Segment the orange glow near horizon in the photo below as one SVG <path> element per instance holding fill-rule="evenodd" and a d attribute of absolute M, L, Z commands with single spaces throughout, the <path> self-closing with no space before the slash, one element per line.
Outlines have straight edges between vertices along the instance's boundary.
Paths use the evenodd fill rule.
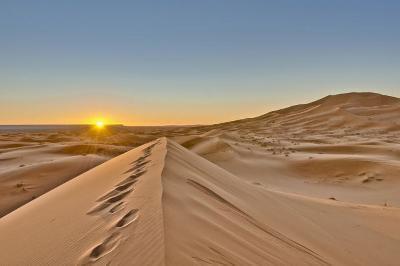
<path fill-rule="evenodd" d="M 83 121 L 84 124 L 86 120 L 87 121 L 86 123 L 93 125 L 94 125 L 98 128 L 102 128 L 107 125 L 113 124 L 115 122 L 103 116 L 95 116 L 90 119 L 87 119 Z"/>
<path fill-rule="evenodd" d="M 102 121 L 106 126 L 119 124 L 129 126 L 154 126 L 177 125 L 210 124 L 230 121 L 242 118 L 253 117 L 266 112 L 265 107 L 252 106 L 246 102 L 238 104 L 226 104 L 215 107 L 209 106 L 205 109 L 203 105 L 184 104 L 181 106 L 165 104 L 159 104 L 133 107 L 122 105 L 117 107 L 107 106 L 103 107 L 107 111 L 95 110 L 98 108 L 91 106 L 69 105 L 67 106 L 59 105 L 41 109 L 35 104 L 29 112 L 21 112 L 26 107 L 18 105 L 8 106 L 0 105 L 0 124 L 19 125 L 17 124 L 52 125 L 65 125 L 76 124 L 91 125 L 95 127 L 98 121 Z"/>

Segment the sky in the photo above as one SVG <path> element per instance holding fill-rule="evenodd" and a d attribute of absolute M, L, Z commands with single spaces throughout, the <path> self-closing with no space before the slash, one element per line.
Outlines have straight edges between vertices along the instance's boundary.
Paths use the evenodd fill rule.
<path fill-rule="evenodd" d="M 194 0 L 143 1 L 61 0 L 0 0 L 0 124 L 64 124 L 91 123 L 101 118 L 108 123 L 121 123 L 129 125 L 207 124 L 256 116 L 273 110 L 318 99 L 327 95 L 355 91 L 370 91 L 400 97 L 400 1 L 338 0 L 282 0 L 278 1 Z"/>

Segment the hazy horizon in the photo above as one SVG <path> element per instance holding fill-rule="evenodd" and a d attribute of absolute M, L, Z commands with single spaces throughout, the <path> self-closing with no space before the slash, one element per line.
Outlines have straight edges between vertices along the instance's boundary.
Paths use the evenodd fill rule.
<path fill-rule="evenodd" d="M 330 94 L 358 91 L 369 91 L 399 97 L 400 41 L 399 17 L 400 3 L 395 1 L 336 1 L 326 2 L 304 1 L 257 2 L 221 1 L 174 1 L 151 3 L 143 1 L 111 3 L 99 1 L 70 1 L 56 2 L 43 0 L 39 1 L 3 1 L 0 6 L 0 31 L 2 38 L 0 45 L 0 124 L 88 124 L 100 119 L 106 122 L 135 126 L 148 125 L 170 125 L 211 124 L 255 116 L 292 105 L 313 101 Z"/>
<path fill-rule="evenodd" d="M 106 126 L 115 126 L 138 127 L 163 127 L 186 126 L 193 126 L 210 125 L 238 120 L 257 117 L 266 114 L 266 113 L 275 111 L 286 108 L 290 107 L 292 106 L 283 106 L 273 110 L 269 110 L 263 113 L 260 113 L 253 116 L 245 117 L 241 117 L 236 119 L 221 121 L 215 123 L 181 124 L 151 124 L 133 125 L 121 123 L 107 122 Z M 95 122 L 96 117 L 94 116 L 93 121 L 78 123 L 34 123 L 28 124 L 30 123 L 24 124 L 0 124 L 0 127 L 25 127 L 23 126 L 33 127 L 37 126 L 39 127 L 56 126 L 54 127 L 63 126 L 92 126 Z M 313 102 L 320 99 L 313 99 L 306 102 L 300 102 L 294 105 L 305 104 Z M 344 94 L 349 93 L 376 93 L 372 92 L 352 91 L 354 92 L 344 92 Z M 388 96 L 395 97 L 397 96 L 391 95 L 385 95 Z M 328 94 L 323 97 L 329 96 Z"/>

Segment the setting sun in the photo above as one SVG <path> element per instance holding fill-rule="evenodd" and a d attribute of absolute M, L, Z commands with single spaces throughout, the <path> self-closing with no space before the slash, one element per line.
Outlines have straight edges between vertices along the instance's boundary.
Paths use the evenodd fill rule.
<path fill-rule="evenodd" d="M 104 122 L 102 121 L 96 121 L 95 126 L 96 124 L 96 127 L 100 129 L 104 127 Z"/>

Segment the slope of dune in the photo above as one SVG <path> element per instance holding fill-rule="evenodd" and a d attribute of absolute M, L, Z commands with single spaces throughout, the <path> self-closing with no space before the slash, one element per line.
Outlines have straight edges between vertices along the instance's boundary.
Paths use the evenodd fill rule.
<path fill-rule="evenodd" d="M 393 97 L 372 93 L 347 93 L 326 97 L 314 102 L 298 105 L 272 112 L 259 117 L 204 127 L 194 141 L 182 141 L 176 139 L 179 143 L 232 173 L 248 181 L 273 190 L 324 199 L 332 198 L 344 202 L 382 206 L 400 207 L 400 163 L 399 159 L 400 151 L 400 99 Z"/>
<path fill-rule="evenodd" d="M 258 117 L 241 120 L 225 123 L 208 127 L 208 129 L 213 129 L 217 128 L 227 130 L 253 130 L 258 132 L 281 133 L 306 133 L 325 132 L 331 130 L 338 130 L 340 132 L 356 130 L 360 130 L 366 133 L 375 132 L 389 132 L 398 130 L 400 125 L 400 98 L 373 93 L 344 93 L 346 94 L 331 95 L 310 103 L 297 105 L 268 113 Z"/>
<path fill-rule="evenodd" d="M 82 144 L 73 142 L 68 144 L 60 143 L 50 143 L 38 145 L 33 144 L 26 146 L 21 145 L 16 147 L 0 150 L 0 217 L 10 212 L 37 197 L 107 160 L 128 150 L 130 148 L 110 145 Z"/>
<path fill-rule="evenodd" d="M 233 174 L 164 137 L 125 153 L 85 173 L 47 193 L 0 219 L 0 256 L 4 265 L 64 265 L 87 264 L 110 265 L 333 265 L 395 265 L 400 259 L 398 248 L 400 244 L 400 211 L 396 208 L 332 201 L 271 190 Z"/>
<path fill-rule="evenodd" d="M 63 158 L 59 158 L 49 161 L 39 162 L 35 164 L 19 167 L 6 171 L 0 173 L 0 192 L 2 200 L 0 202 L 0 217 L 12 211 L 35 198 L 88 170 L 104 162 L 106 159 L 96 156 L 72 156 L 74 157 Z"/>
<path fill-rule="evenodd" d="M 153 264 L 160 264 L 164 257 L 162 248 L 163 242 L 161 209 L 160 204 L 161 191 L 160 178 L 165 150 L 162 146 L 148 145 L 124 154 L 109 161 L 56 188 L 0 219 L 0 256 L 6 265 L 65 265 L 86 264 L 96 262 L 104 264 L 108 261 L 123 264 L 129 264 L 134 257 L 138 265 Z"/>

